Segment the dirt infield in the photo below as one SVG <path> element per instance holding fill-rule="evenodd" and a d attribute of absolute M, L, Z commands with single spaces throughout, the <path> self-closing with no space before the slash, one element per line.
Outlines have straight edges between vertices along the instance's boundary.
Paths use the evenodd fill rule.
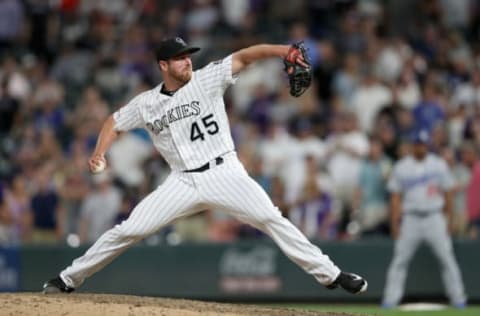
<path fill-rule="evenodd" d="M 352 314 L 342 313 L 326 313 L 288 309 L 280 309 L 228 304 L 211 303 L 196 301 L 159 298 L 119 295 L 95 294 L 71 294 L 45 295 L 38 293 L 6 293 L 0 295 L 0 316 L 36 315 L 41 316 L 46 315 L 50 316 L 55 315 L 65 316 L 70 315 L 92 316 L 101 315 L 129 316 L 146 315 L 171 316 L 218 316 L 222 315 L 231 316 L 249 315 L 258 316 L 341 316 L 353 316 Z"/>

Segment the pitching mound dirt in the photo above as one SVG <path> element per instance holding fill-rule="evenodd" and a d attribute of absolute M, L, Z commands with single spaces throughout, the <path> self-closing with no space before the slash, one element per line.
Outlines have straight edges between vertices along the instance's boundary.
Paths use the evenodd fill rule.
<path fill-rule="evenodd" d="M 35 315 L 42 316 L 62 315 L 101 316 L 109 315 L 122 316 L 154 315 L 169 316 L 241 316 L 251 315 L 256 316 L 353 316 L 352 314 L 342 313 L 326 313 L 278 308 L 265 308 L 241 305 L 213 303 L 196 301 L 120 295 L 94 294 L 70 294 L 46 295 L 35 293 L 8 293 L 0 295 L 0 315 L 5 316 Z"/>

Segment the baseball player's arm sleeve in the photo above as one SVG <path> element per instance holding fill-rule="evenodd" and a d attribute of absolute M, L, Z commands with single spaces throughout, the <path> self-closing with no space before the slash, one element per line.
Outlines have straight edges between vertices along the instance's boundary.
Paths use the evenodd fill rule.
<path fill-rule="evenodd" d="M 261 44 L 248 47 L 240 50 L 232 54 L 232 73 L 237 74 L 243 70 L 249 65 L 254 62 L 260 60 L 273 57 L 279 57 L 284 58 L 288 53 L 290 46 L 288 45 L 277 45 Z"/>
<path fill-rule="evenodd" d="M 223 59 L 212 62 L 211 63 L 195 72 L 195 74 L 198 78 L 198 80 L 202 83 L 202 87 L 207 94 L 213 97 L 223 96 L 224 92 L 228 87 L 236 82 L 237 78 L 232 72 L 232 54 Z"/>
<path fill-rule="evenodd" d="M 140 105 L 144 97 L 143 94 L 140 94 L 129 102 L 129 103 L 122 107 L 113 114 L 114 126 L 113 126 L 115 131 L 120 132 L 128 131 L 133 129 L 142 127 L 144 123 L 140 111 Z"/>
<path fill-rule="evenodd" d="M 142 121 L 138 106 L 139 102 L 139 98 L 138 96 L 126 105 L 108 117 L 104 123 L 98 137 L 95 149 L 93 156 L 104 155 L 121 132 L 137 128 L 142 126 Z"/>

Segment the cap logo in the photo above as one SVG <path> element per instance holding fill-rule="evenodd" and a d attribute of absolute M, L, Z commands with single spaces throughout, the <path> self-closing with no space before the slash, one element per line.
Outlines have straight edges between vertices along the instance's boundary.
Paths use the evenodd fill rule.
<path fill-rule="evenodd" d="M 427 141 L 428 139 L 428 132 L 424 130 L 422 130 L 419 134 L 419 139 L 423 141 Z"/>
<path fill-rule="evenodd" d="M 184 46 L 186 46 L 186 45 L 185 41 L 181 38 L 179 37 L 175 37 L 175 41 L 180 44 Z"/>

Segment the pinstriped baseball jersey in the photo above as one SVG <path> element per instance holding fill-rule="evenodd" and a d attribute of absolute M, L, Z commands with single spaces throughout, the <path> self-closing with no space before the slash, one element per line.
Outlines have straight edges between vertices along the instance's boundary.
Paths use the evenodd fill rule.
<path fill-rule="evenodd" d="M 232 74 L 232 56 L 230 55 L 222 60 L 216 61 L 192 73 L 192 78 L 187 84 L 170 96 L 160 93 L 162 84 L 150 90 L 140 94 L 123 107 L 113 114 L 116 131 L 126 131 L 136 128 L 145 128 L 149 133 L 156 148 L 163 156 L 173 170 L 183 170 L 194 169 L 223 154 L 235 150 L 229 127 L 228 119 L 223 99 L 223 95 L 227 87 L 235 82 L 236 78 Z"/>
<path fill-rule="evenodd" d="M 388 184 L 388 189 L 392 192 L 399 192 L 403 193 L 402 207 L 404 212 L 415 211 L 423 211 L 427 212 L 440 210 L 444 204 L 444 198 L 442 192 L 451 189 L 454 184 L 453 178 L 445 161 L 441 158 L 430 153 L 424 160 L 418 161 L 410 156 L 406 157 L 398 162 L 395 166 Z"/>

